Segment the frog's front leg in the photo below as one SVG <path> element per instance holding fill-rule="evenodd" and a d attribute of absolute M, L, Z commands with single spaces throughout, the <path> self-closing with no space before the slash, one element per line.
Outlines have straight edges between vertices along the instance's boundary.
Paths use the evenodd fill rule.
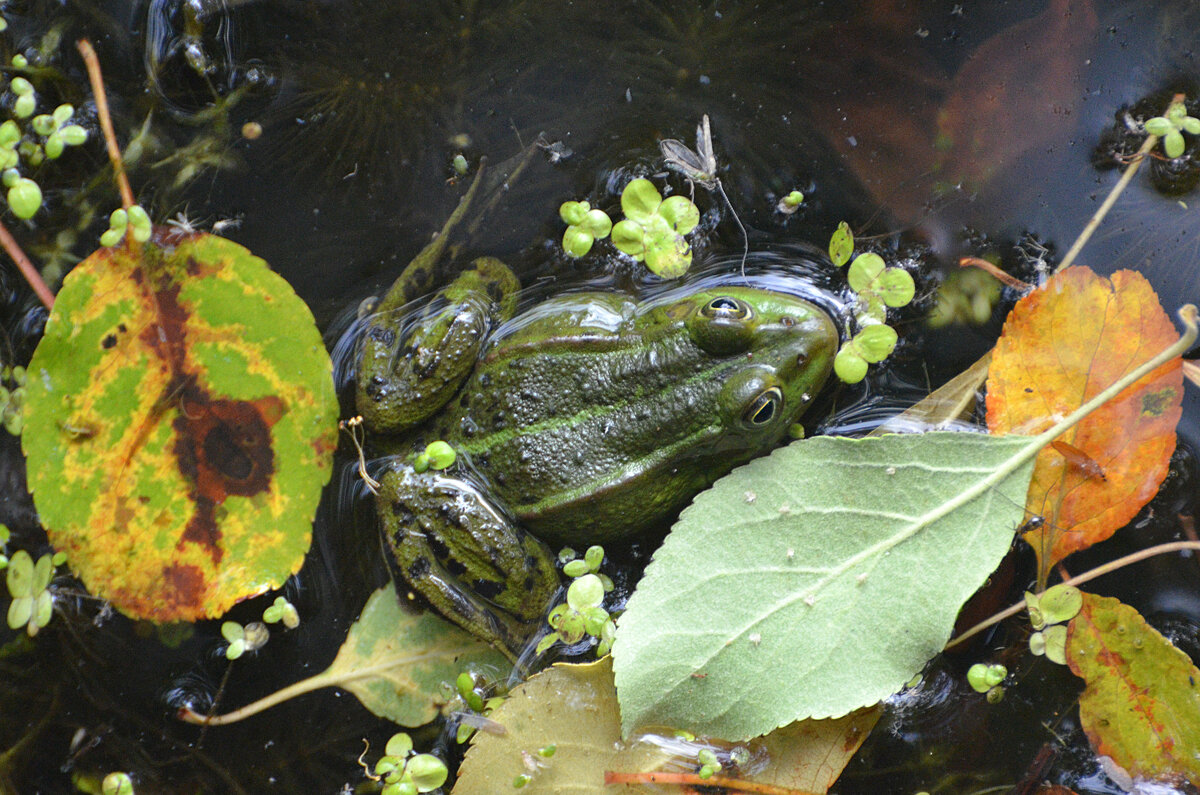
<path fill-rule="evenodd" d="M 560 585 L 552 554 L 545 545 L 513 523 L 470 483 L 442 472 L 416 473 L 410 465 L 402 465 L 383 476 L 377 507 L 396 574 L 445 616 L 471 633 L 490 642 L 516 660 L 526 639 L 544 614 Z"/>
<path fill-rule="evenodd" d="M 397 309 L 382 311 L 371 317 L 363 338 L 356 399 L 357 408 L 369 429 L 390 434 L 404 431 L 426 420 L 448 402 L 475 366 L 479 352 L 491 328 L 514 313 L 519 283 L 508 267 L 495 258 L 480 258 L 435 296 L 430 309 L 415 316 Z M 391 306 L 390 293 L 382 305 Z"/>

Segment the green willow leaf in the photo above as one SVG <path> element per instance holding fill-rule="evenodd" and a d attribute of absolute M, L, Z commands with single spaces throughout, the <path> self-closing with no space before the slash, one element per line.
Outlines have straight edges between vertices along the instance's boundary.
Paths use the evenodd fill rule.
<path fill-rule="evenodd" d="M 659 549 L 620 621 L 613 657 L 625 732 L 646 724 L 666 724 L 741 741 L 798 719 L 837 717 L 893 694 L 946 644 L 961 604 L 982 584 L 1011 546 L 1032 469 L 1032 457 L 1003 473 L 1006 464 L 1030 445 L 1031 439 L 975 434 L 937 433 L 860 439 L 818 437 L 793 444 L 734 471 L 696 499 Z"/>

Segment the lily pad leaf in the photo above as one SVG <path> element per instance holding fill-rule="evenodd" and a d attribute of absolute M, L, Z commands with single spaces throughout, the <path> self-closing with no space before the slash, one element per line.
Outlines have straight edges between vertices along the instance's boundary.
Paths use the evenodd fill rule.
<path fill-rule="evenodd" d="M 90 590 L 130 616 L 165 622 L 220 616 L 240 599 L 277 587 L 300 566 L 310 543 L 312 520 L 322 488 L 331 475 L 337 412 L 329 358 L 310 312 L 285 281 L 243 247 L 213 235 L 159 228 L 146 244 L 132 242 L 95 252 L 67 276 L 28 370 L 23 443 L 36 507 L 51 539 Z"/>
<path fill-rule="evenodd" d="M 628 183 L 622 192 L 621 201 L 622 210 L 627 219 L 642 224 L 648 221 L 655 216 L 662 201 L 662 196 L 650 180 L 643 178 L 637 178 Z"/>
<path fill-rule="evenodd" d="M 464 669 L 486 670 L 505 677 L 511 666 L 503 655 L 432 613 L 413 614 L 402 609 L 395 589 L 389 585 L 374 592 L 350 630 L 333 663 L 322 673 L 301 681 L 235 711 L 223 715 L 203 716 L 186 710 L 179 716 L 188 722 L 222 725 L 237 722 L 286 700 L 320 688 L 336 686 L 351 691 L 373 714 L 410 728 L 431 722 L 453 691 L 456 678 Z"/>
<path fill-rule="evenodd" d="M 822 437 L 797 442 L 734 471 L 701 495 L 685 510 L 653 560 L 621 619 L 614 649 L 616 679 L 625 732 L 647 724 L 679 726 L 732 740 L 748 739 L 799 719 L 836 717 L 875 703 L 899 690 L 947 641 L 960 605 L 980 586 L 1010 548 L 1032 469 L 1033 440 L 962 433 L 933 433 L 916 436 L 888 436 L 858 440 Z"/>
<path fill-rule="evenodd" d="M 1112 598 L 1084 594 L 1082 611 L 1069 623 L 1065 657 L 1072 671 L 1087 683 L 1079 702 L 1081 723 L 1097 755 L 1107 756 L 1135 777 L 1179 782 L 1200 780 L 1200 672 L 1187 655 L 1152 628 L 1136 610 Z"/>
<path fill-rule="evenodd" d="M 1134 271 L 1117 271 L 1110 281 L 1083 267 L 1071 267 L 1051 278 L 1044 287 L 1022 298 L 1011 313 L 995 349 L 989 373 L 987 403 L 988 426 L 992 433 L 1038 433 L 1053 422 L 1054 417 L 1068 414 L 1173 341 L 1175 330 L 1146 279 Z M 1064 556 L 1103 540 L 1130 521 L 1155 494 L 1165 476 L 1176 441 L 1175 428 L 1181 415 L 1182 369 L 1178 357 L 1149 374 L 1061 436 L 1056 447 L 1047 447 L 1038 457 L 1026 505 L 1030 514 L 1044 517 L 1044 523 L 1024 536 L 1037 552 L 1043 574 Z"/>

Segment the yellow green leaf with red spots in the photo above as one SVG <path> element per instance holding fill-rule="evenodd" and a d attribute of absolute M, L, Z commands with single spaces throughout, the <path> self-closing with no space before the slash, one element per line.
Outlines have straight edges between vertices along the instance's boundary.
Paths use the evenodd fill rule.
<path fill-rule="evenodd" d="M 1107 756 L 1134 777 L 1177 782 L 1200 780 L 1200 672 L 1187 655 L 1161 635 L 1133 608 L 1114 599 L 1084 593 L 1083 610 L 1069 623 L 1065 657 L 1072 672 L 1086 681 L 1085 689 L 1079 700 L 1080 722 L 1098 756 Z"/>
<path fill-rule="evenodd" d="M 49 537 L 90 590 L 130 616 L 164 622 L 219 616 L 239 600 L 277 586 L 299 568 L 310 543 L 312 518 L 323 487 L 331 473 L 337 414 L 330 361 L 309 310 L 281 277 L 243 247 L 216 236 L 158 228 L 150 242 L 99 249 L 67 276 L 29 368 L 23 442 L 35 504 Z"/>

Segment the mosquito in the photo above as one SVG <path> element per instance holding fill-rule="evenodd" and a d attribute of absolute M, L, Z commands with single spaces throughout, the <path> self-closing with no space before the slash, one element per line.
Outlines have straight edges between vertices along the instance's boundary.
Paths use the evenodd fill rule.
<path fill-rule="evenodd" d="M 725 191 L 717 174 L 717 164 L 713 148 L 709 117 L 705 113 L 697 129 L 696 150 L 691 149 L 678 139 L 666 139 L 659 142 L 662 155 L 668 168 L 684 176 L 689 182 L 694 196 L 694 185 L 698 184 L 710 192 L 717 191 L 721 196 L 742 233 L 744 244 L 741 265 L 741 274 L 745 276 L 745 265 L 748 254 L 748 235 Z"/>

